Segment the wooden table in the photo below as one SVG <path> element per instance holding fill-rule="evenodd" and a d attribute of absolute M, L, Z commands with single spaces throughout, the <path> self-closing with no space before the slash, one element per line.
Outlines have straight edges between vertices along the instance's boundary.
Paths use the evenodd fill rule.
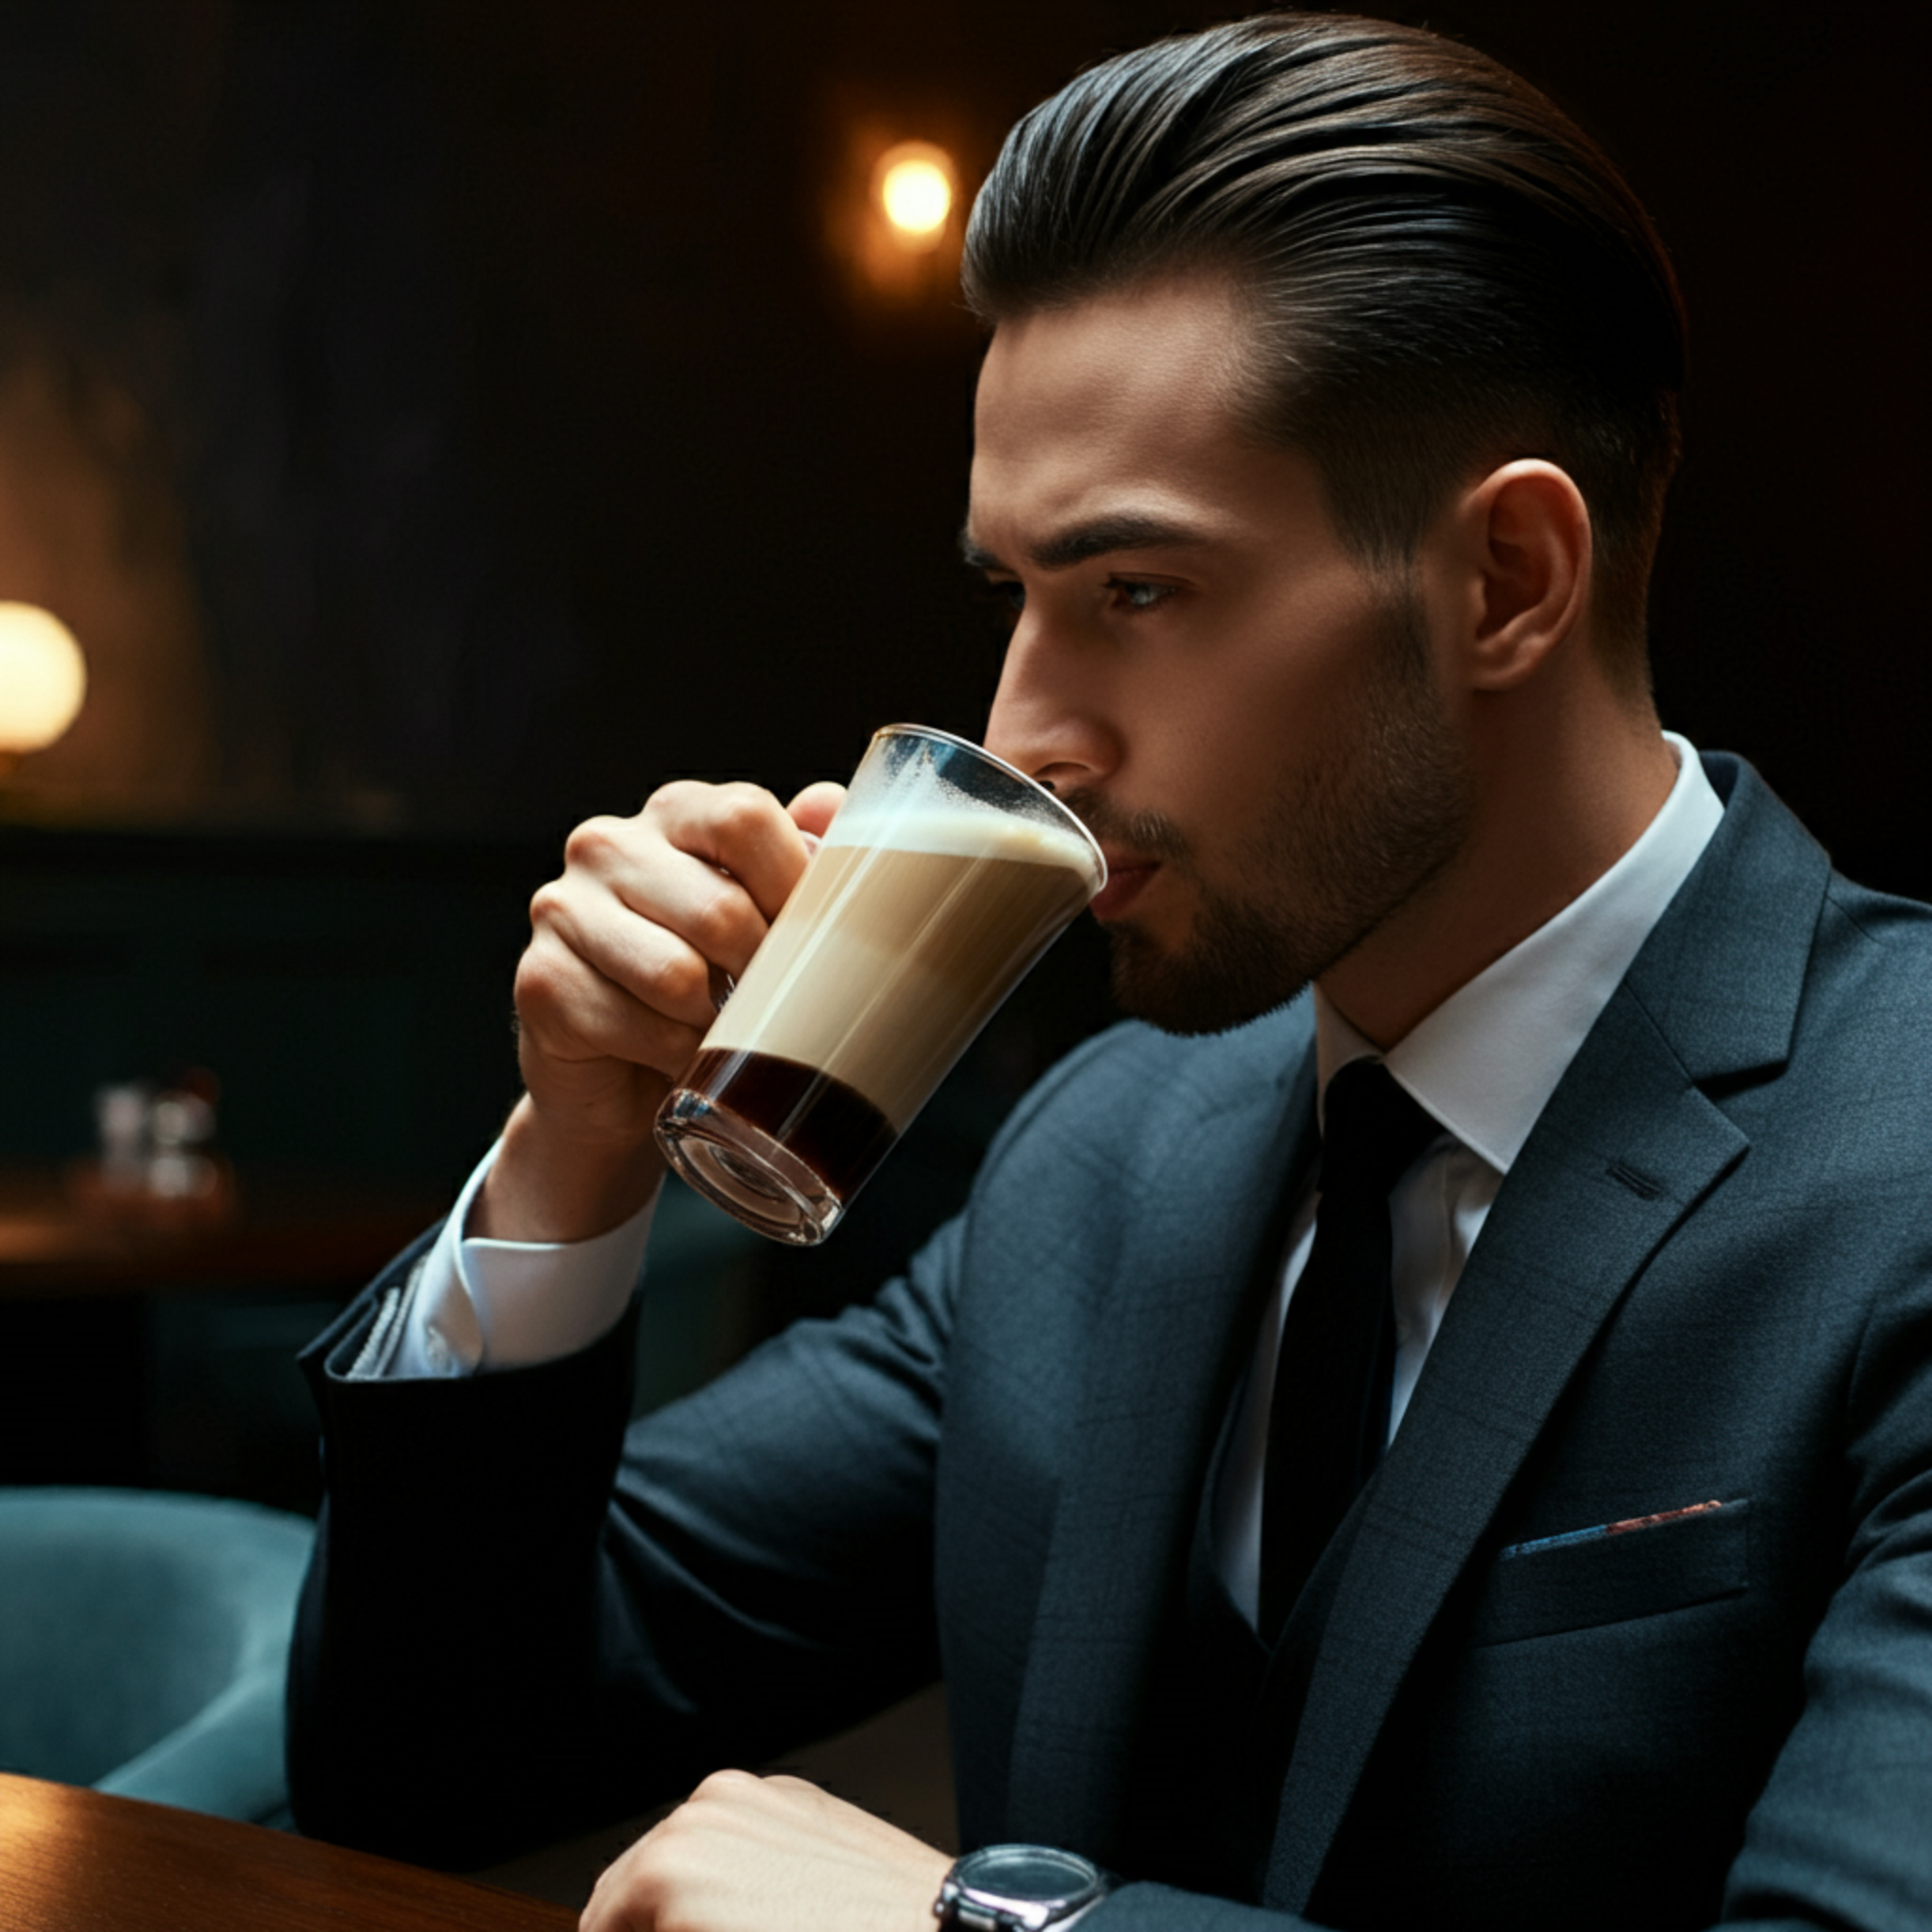
<path fill-rule="evenodd" d="M 0 1925 L 17 1932 L 571 1932 L 578 1916 L 564 1906 L 244 1823 L 0 1773 Z"/>
<path fill-rule="evenodd" d="M 320 1175 L 243 1171 L 236 1184 L 232 1213 L 202 1221 L 186 1214 L 172 1226 L 164 1215 L 106 1211 L 58 1169 L 0 1167 L 0 1299 L 143 1294 L 178 1286 L 360 1284 L 448 1208 L 448 1199 L 431 1190 Z"/>

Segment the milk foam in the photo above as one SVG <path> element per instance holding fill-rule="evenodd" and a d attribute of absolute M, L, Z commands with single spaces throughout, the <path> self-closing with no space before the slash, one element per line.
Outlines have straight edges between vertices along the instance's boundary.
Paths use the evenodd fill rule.
<path fill-rule="evenodd" d="M 968 858 L 995 858 L 1059 866 L 1088 878 L 1096 890 L 1103 878 L 1103 863 L 1084 834 L 1071 826 L 1023 818 L 976 800 L 930 771 L 898 776 L 892 789 L 883 795 L 848 798 L 823 841 L 830 847 L 876 848 Z"/>

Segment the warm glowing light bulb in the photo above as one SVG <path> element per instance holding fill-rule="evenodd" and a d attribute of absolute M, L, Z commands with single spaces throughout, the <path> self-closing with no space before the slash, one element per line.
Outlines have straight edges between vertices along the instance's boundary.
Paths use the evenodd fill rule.
<path fill-rule="evenodd" d="M 943 170 L 931 160 L 916 158 L 899 160 L 886 175 L 881 193 L 887 216 L 895 226 L 912 235 L 930 235 L 944 225 L 951 206 L 951 186 Z"/>
<path fill-rule="evenodd" d="M 942 234 L 950 213 L 953 196 L 953 172 L 950 159 L 944 151 L 923 142 L 908 142 L 895 148 L 881 158 L 877 172 L 878 199 L 896 237 L 910 246 L 932 245 Z"/>
<path fill-rule="evenodd" d="M 0 602 L 0 760 L 40 749 L 58 739 L 74 720 L 85 698 L 87 680 L 85 662 L 78 644 L 66 626 L 46 610 L 25 603 Z"/>

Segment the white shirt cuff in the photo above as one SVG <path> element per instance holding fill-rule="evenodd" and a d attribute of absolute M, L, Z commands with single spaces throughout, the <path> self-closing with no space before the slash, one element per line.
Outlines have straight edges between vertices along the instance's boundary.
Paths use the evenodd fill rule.
<path fill-rule="evenodd" d="M 554 1360 L 590 1345 L 608 1331 L 624 1312 L 642 1267 L 656 1198 L 620 1226 L 592 1239 L 570 1244 L 514 1242 L 464 1235 L 472 1202 L 499 1152 L 500 1142 L 489 1150 L 469 1179 L 434 1243 L 418 1261 L 406 1286 L 387 1298 L 352 1373 L 356 1378 L 452 1377 Z"/>

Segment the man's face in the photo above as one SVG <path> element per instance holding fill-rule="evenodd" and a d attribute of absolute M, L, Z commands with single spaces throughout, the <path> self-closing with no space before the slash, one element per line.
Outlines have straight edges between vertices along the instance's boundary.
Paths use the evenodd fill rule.
<path fill-rule="evenodd" d="M 1333 529 L 1312 465 L 1244 434 L 1230 400 L 1244 322 L 1232 292 L 1216 279 L 1156 283 L 1000 326 L 979 384 L 968 554 L 1014 599 L 1016 625 L 988 730 L 990 749 L 1051 783 L 1100 838 L 1112 877 L 1094 908 L 1112 939 L 1116 995 L 1125 1009 L 1173 1031 L 1212 1031 L 1258 1016 L 1323 973 L 1441 872 L 1463 842 L 1471 808 L 1468 760 L 1438 697 L 1424 613 L 1413 594 L 1347 554 Z"/>

